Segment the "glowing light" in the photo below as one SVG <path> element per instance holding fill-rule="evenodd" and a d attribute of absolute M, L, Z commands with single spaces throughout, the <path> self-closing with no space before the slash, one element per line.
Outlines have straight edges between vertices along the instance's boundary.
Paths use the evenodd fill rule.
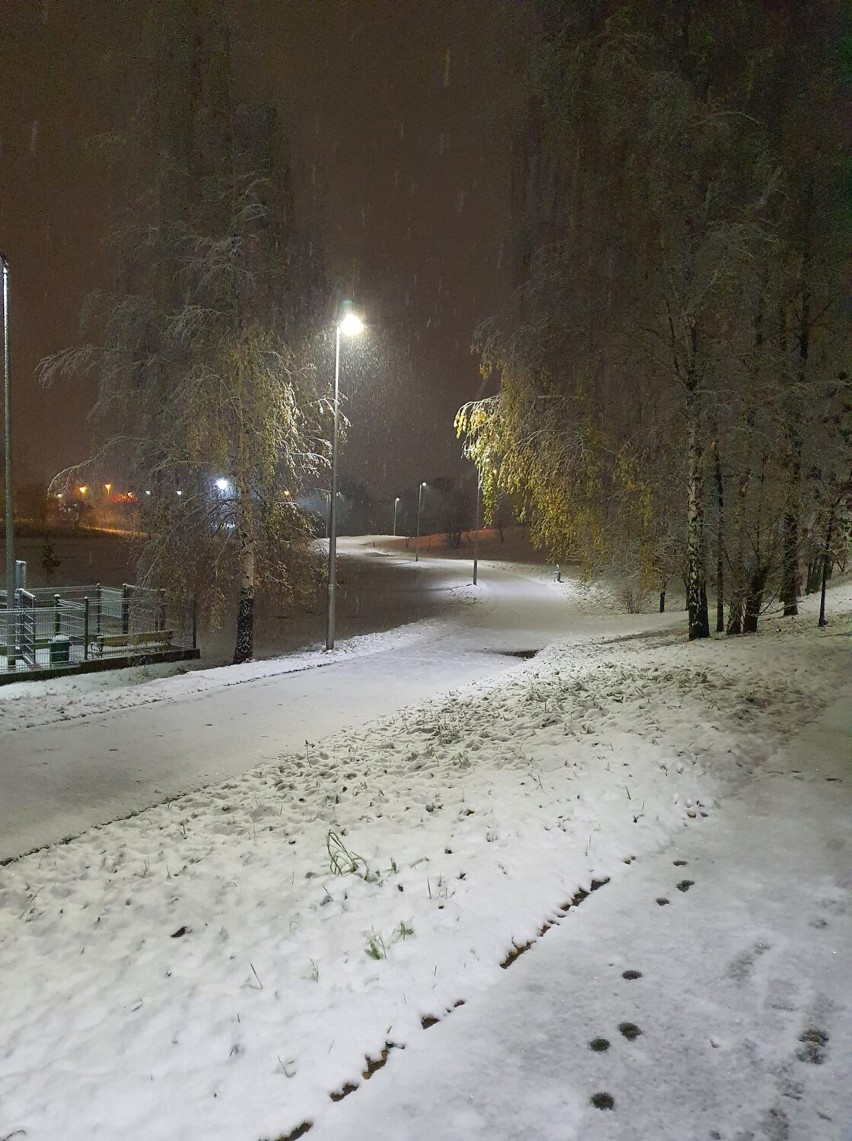
<path fill-rule="evenodd" d="M 230 490 L 231 486 L 230 482 L 224 477 L 220 477 L 215 481 L 215 485 L 219 491 L 226 492 Z"/>
<path fill-rule="evenodd" d="M 354 336 L 360 334 L 364 328 L 364 324 L 361 318 L 355 312 L 347 312 L 339 324 L 339 328 L 342 333 L 347 336 Z"/>
<path fill-rule="evenodd" d="M 82 485 L 77 488 L 80 495 L 85 496 L 89 489 L 87 485 Z"/>

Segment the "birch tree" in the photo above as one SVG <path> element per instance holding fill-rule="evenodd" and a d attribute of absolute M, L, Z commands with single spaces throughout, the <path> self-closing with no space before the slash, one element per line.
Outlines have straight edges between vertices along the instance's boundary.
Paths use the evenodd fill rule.
<path fill-rule="evenodd" d="M 530 523 L 532 537 L 555 558 L 577 557 L 588 571 L 632 563 L 639 574 L 648 563 L 649 531 L 683 535 L 679 563 L 684 569 L 690 639 L 709 635 L 708 568 L 713 561 L 718 630 L 729 602 L 729 631 L 754 630 L 767 599 L 780 590 L 787 610 L 796 569 L 813 417 L 813 386 L 849 323 L 842 311 L 835 202 L 839 186 L 836 136 L 821 156 L 811 110 L 794 115 L 792 94 L 778 111 L 770 99 L 791 55 L 821 65 L 810 80 L 821 114 L 836 106 L 838 90 L 826 45 L 836 4 L 814 2 L 790 23 L 758 3 L 616 3 L 603 10 L 564 1 L 537 5 L 540 20 L 530 68 L 528 113 L 519 127 L 514 166 L 517 289 L 507 310 L 482 325 L 475 343 L 483 371 L 499 376 L 500 394 L 461 409 L 456 427 L 483 475 L 487 505 L 504 489 Z M 790 127 L 808 128 L 798 140 Z"/>
<path fill-rule="evenodd" d="M 300 491 L 329 460 L 325 438 L 329 407 L 304 353 L 322 294 L 322 267 L 309 252 L 317 237 L 296 221 L 295 195 L 284 134 L 275 108 L 241 104 L 236 96 L 230 61 L 230 28 L 219 7 L 208 0 L 173 0 L 158 8 L 152 29 L 154 66 L 148 116 L 143 115 L 126 153 L 133 180 L 150 168 L 153 183 L 133 198 L 115 229 L 116 277 L 114 287 L 90 296 L 81 319 L 87 343 L 42 362 L 41 375 L 45 383 L 64 373 L 94 373 L 99 386 L 93 416 L 99 441 L 93 464 L 118 464 L 141 498 L 143 539 L 137 555 L 141 581 L 199 599 L 202 615 L 215 622 L 236 586 L 238 593 L 234 662 L 252 657 L 255 595 L 261 586 L 300 601 L 313 592 L 310 520 L 295 504 Z"/>

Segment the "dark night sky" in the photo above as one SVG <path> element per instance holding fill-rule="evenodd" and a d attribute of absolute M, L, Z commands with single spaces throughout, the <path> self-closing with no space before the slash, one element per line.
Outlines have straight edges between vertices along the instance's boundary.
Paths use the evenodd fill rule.
<path fill-rule="evenodd" d="M 276 101 L 289 127 L 295 164 L 323 201 L 330 269 L 342 280 L 351 281 L 371 323 L 370 339 L 348 344 L 342 376 L 353 428 L 342 462 L 343 476 L 361 479 L 381 496 L 392 496 L 420 479 L 463 470 L 451 422 L 455 408 L 483 388 L 470 347 L 473 328 L 499 305 L 507 287 L 508 181 L 512 119 L 520 94 L 522 5 L 493 0 L 244 0 L 236 5 L 235 79 L 239 93 Z M 80 304 L 88 289 L 109 283 L 104 243 L 116 190 L 91 140 L 100 132 L 126 130 L 144 90 L 148 66 L 139 29 L 149 4 L 140 0 L 1 0 L 0 53 L 4 92 L 0 109 L 0 243 L 12 268 L 13 423 L 16 482 L 47 477 L 87 454 L 90 393 L 82 383 L 40 391 L 34 375 L 38 358 L 76 342 Z"/>

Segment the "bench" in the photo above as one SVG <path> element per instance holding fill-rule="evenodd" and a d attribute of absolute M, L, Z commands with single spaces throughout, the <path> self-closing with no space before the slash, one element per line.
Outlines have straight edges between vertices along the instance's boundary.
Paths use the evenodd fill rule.
<path fill-rule="evenodd" d="M 173 637 L 173 630 L 156 630 L 150 631 L 104 635 L 96 636 L 92 643 L 93 654 L 98 657 L 104 657 L 104 650 L 123 649 L 154 649 L 158 647 L 166 648 L 171 645 Z"/>

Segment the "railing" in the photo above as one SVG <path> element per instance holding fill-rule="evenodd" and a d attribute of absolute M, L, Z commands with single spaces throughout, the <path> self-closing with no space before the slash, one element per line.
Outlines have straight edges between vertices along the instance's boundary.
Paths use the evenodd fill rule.
<path fill-rule="evenodd" d="M 150 657 L 177 650 L 190 650 L 196 647 L 194 608 L 169 605 L 164 592 L 126 584 L 121 587 L 105 587 L 95 584 L 88 587 L 69 587 L 56 591 L 49 588 L 16 591 L 13 608 L 6 607 L 6 593 L 0 590 L 0 675 L 16 672 L 64 669 L 101 659 Z"/>

